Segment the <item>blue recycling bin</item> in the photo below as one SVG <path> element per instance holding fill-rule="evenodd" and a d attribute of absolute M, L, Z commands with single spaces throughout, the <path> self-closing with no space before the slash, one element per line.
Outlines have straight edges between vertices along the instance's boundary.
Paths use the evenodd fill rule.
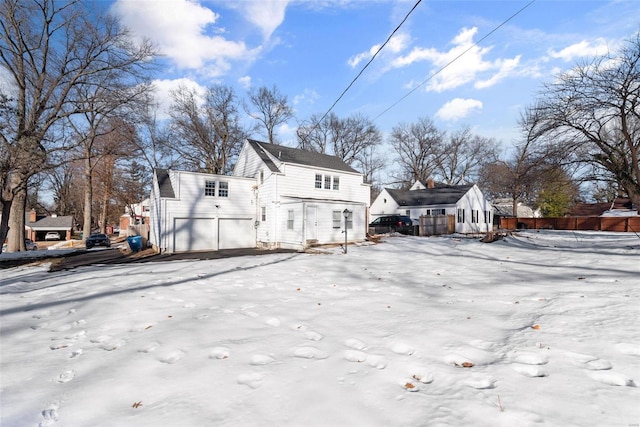
<path fill-rule="evenodd" d="M 133 252 L 137 252 L 141 250 L 142 248 L 142 237 L 140 236 L 131 236 L 126 239 L 130 247 Z"/>

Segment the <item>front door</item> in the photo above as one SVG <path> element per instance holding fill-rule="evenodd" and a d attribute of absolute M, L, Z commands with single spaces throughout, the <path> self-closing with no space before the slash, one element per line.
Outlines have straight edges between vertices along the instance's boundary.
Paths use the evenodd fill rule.
<path fill-rule="evenodd" d="M 317 206 L 306 206 L 306 241 L 313 240 L 317 240 Z"/>

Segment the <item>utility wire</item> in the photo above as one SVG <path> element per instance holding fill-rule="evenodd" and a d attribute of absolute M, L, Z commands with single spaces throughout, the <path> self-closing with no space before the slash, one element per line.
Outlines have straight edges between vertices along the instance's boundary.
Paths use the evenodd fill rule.
<path fill-rule="evenodd" d="M 379 47 L 375 53 L 367 63 L 360 71 L 327 111 L 316 124 L 315 128 L 329 113 L 342 98 L 346 93 L 363 73 L 367 67 L 371 64 L 378 54 L 386 45 L 394 35 L 400 28 L 408 18 L 413 11 L 415 10 L 422 0 L 418 0 L 412 8 L 406 15 L 397 27 L 396 27 L 383 44 Z M 310 132 L 313 131 L 313 127 Z"/>
<path fill-rule="evenodd" d="M 522 12 L 537 0 L 532 0 L 501 23 L 475 43 L 443 66 L 398 100 L 378 115 L 373 120 L 375 121 L 402 101 L 437 75 L 468 52 L 490 36 L 499 29 Z"/>

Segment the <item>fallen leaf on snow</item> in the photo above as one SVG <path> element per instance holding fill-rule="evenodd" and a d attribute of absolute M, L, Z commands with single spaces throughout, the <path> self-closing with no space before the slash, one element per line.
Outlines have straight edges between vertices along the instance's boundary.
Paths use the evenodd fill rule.
<path fill-rule="evenodd" d="M 142 407 L 142 402 L 140 401 L 136 402 L 132 405 L 132 408 L 136 408 L 136 409 L 140 407 L 141 405 Z"/>

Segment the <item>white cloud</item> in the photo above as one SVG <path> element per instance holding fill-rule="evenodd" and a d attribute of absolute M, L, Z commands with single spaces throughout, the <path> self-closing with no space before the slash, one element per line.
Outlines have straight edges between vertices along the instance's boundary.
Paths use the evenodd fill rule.
<path fill-rule="evenodd" d="M 482 89 L 490 87 L 494 85 L 503 79 L 513 74 L 514 70 L 518 67 L 520 60 L 521 56 L 519 55 L 512 59 L 497 60 L 495 64 L 498 68 L 498 72 L 488 79 L 484 80 L 480 80 L 476 82 L 474 86 L 478 89 Z"/>
<path fill-rule="evenodd" d="M 163 119 L 168 117 L 169 108 L 172 102 L 171 95 L 171 91 L 183 86 L 189 89 L 193 89 L 199 94 L 204 95 L 207 88 L 199 84 L 195 81 L 187 78 L 181 78 L 179 79 L 170 80 L 168 79 L 156 80 L 152 81 L 155 88 L 154 98 L 159 107 L 159 111 L 158 112 L 159 118 Z"/>
<path fill-rule="evenodd" d="M 116 0 L 111 9 L 121 18 L 124 25 L 131 29 L 137 36 L 148 38 L 159 47 L 160 51 L 181 69 L 194 69 L 203 70 L 211 77 L 222 75 L 230 68 L 229 61 L 252 59 L 257 54 L 257 50 L 249 50 L 242 41 L 230 41 L 218 35 L 211 35 L 207 33 L 218 33 L 212 27 L 220 16 L 210 9 L 192 1 L 180 0 L 157 2 L 134 0 Z"/>
<path fill-rule="evenodd" d="M 397 54 L 403 51 L 408 45 L 410 41 L 410 36 L 405 33 L 396 33 L 389 41 L 380 54 L 386 53 Z M 362 52 L 353 56 L 347 61 L 349 66 L 354 68 L 362 62 L 368 61 L 380 48 L 381 44 L 374 44 L 368 51 Z"/>
<path fill-rule="evenodd" d="M 265 39 L 269 39 L 277 27 L 281 25 L 285 17 L 285 13 L 289 0 L 263 0 L 259 1 L 241 1 L 234 4 L 243 11 L 243 15 L 247 20 L 260 28 Z"/>
<path fill-rule="evenodd" d="M 250 76 L 243 76 L 238 79 L 238 82 L 243 88 L 247 90 L 251 88 L 252 80 Z"/>
<path fill-rule="evenodd" d="M 303 93 L 295 96 L 292 101 L 292 105 L 298 105 L 302 103 L 306 103 L 310 105 L 314 104 L 316 100 L 320 98 L 319 94 L 315 90 L 309 89 L 305 89 Z"/>
<path fill-rule="evenodd" d="M 473 39 L 479 29 L 475 28 L 463 28 L 457 36 L 451 41 L 453 47 L 447 51 L 440 51 L 434 48 L 427 48 L 417 47 L 404 56 L 400 56 L 394 60 L 392 65 L 397 68 L 407 67 L 417 62 L 430 61 L 434 66 L 433 74 L 428 83 L 427 90 L 439 92 L 452 89 L 474 81 L 482 74 L 493 71 L 498 72 L 490 78 L 476 84 L 477 88 L 487 87 L 491 85 L 513 73 L 519 64 L 520 58 L 516 57 L 511 59 L 499 59 L 492 61 L 488 61 L 484 58 L 491 52 L 491 47 L 480 47 L 474 44 Z"/>
<path fill-rule="evenodd" d="M 566 47 L 558 51 L 550 49 L 548 53 L 549 56 L 556 59 L 560 59 L 566 62 L 570 62 L 577 58 L 601 56 L 609 52 L 609 46 L 605 40 L 601 38 L 597 38 L 591 42 L 584 40 Z"/>
<path fill-rule="evenodd" d="M 467 99 L 455 98 L 444 105 L 436 112 L 435 117 L 445 121 L 454 121 L 465 117 L 474 111 L 481 110 L 483 106 L 481 101 L 473 99 Z"/>

